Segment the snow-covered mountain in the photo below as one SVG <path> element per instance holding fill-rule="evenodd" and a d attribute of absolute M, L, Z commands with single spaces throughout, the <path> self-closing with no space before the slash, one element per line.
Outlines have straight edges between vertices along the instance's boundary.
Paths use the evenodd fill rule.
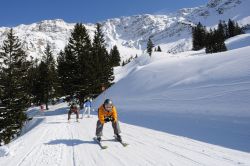
<path fill-rule="evenodd" d="M 127 60 L 130 56 L 141 55 L 145 48 L 148 38 L 151 37 L 156 46 L 160 45 L 163 51 L 166 52 L 175 53 L 190 50 L 192 46 L 191 43 L 191 26 L 200 22 L 209 27 L 213 27 L 216 26 L 219 20 L 227 20 L 230 18 L 238 21 L 240 25 L 245 25 L 250 24 L 250 13 L 248 7 L 250 4 L 250 0 L 211 0 L 208 4 L 199 7 L 182 9 L 174 13 L 164 13 L 160 15 L 149 15 L 151 14 L 139 15 L 110 19 L 102 22 L 103 26 L 103 31 L 105 35 L 108 49 L 110 49 L 113 45 L 117 45 L 123 58 Z M 44 50 L 47 43 L 51 44 L 55 54 L 62 50 L 66 44 L 74 25 L 73 23 L 67 23 L 60 19 L 55 20 L 46 20 L 28 25 L 20 25 L 14 28 L 14 30 L 23 42 L 25 48 L 29 54 L 35 57 L 40 57 Z M 0 27 L 0 44 L 4 40 L 7 28 L 8 27 Z M 95 26 L 94 24 L 85 24 L 91 35 L 93 37 Z"/>

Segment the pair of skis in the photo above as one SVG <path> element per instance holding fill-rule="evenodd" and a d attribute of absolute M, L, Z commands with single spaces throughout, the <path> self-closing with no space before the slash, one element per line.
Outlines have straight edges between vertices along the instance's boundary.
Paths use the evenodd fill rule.
<path fill-rule="evenodd" d="M 101 148 L 102 149 L 106 149 L 109 147 L 105 145 L 101 142 L 103 141 L 98 141 L 96 137 L 95 137 L 93 138 L 96 143 L 97 141 L 97 143 Z M 125 147 L 128 145 L 129 145 L 129 144 L 117 139 L 114 135 L 115 139 L 115 141 L 116 141 L 122 144 L 124 148 Z"/>

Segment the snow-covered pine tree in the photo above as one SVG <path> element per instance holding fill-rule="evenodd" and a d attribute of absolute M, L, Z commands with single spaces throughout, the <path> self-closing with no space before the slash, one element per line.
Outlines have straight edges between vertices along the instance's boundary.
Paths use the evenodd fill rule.
<path fill-rule="evenodd" d="M 1 76 L 0 74 L 1 82 L 1 99 L 2 104 L 0 118 L 2 124 L 0 133 L 0 143 L 8 143 L 19 134 L 24 123 L 26 119 L 25 109 L 27 109 L 29 102 L 29 96 L 27 92 L 27 77 L 28 67 L 26 58 L 27 56 L 23 50 L 22 51 L 21 43 L 18 38 L 14 34 L 12 28 L 7 34 L 7 38 L 4 41 L 0 51 L 1 51 L 0 61 L 4 63 L 1 66 Z"/>

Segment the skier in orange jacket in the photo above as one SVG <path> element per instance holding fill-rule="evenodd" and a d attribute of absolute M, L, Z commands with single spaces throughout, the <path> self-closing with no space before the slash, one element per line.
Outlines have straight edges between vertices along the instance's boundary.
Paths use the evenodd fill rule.
<path fill-rule="evenodd" d="M 121 133 L 119 124 L 118 119 L 116 108 L 113 104 L 111 100 L 110 99 L 106 99 L 102 105 L 98 108 L 98 119 L 97 123 L 96 132 L 97 140 L 100 141 L 101 141 L 102 132 L 104 124 L 104 123 L 111 122 L 112 122 L 112 128 L 113 126 L 115 136 L 118 141 L 122 141 L 120 134 Z"/>

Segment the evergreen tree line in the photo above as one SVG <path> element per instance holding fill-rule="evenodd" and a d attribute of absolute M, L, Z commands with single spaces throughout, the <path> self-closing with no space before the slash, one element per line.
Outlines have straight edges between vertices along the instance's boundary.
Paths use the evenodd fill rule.
<path fill-rule="evenodd" d="M 53 98 L 67 95 L 77 97 L 81 102 L 88 95 L 97 95 L 102 92 L 101 88 L 102 86 L 107 87 L 111 86 L 114 78 L 113 73 L 113 67 L 119 65 L 120 65 L 120 55 L 116 45 L 111 49 L 110 53 L 106 50 L 104 36 L 101 30 L 101 25 L 97 24 L 93 41 L 92 43 L 84 25 L 77 22 L 69 39 L 68 43 L 58 56 L 57 60 L 55 60 L 51 46 L 48 43 L 40 61 L 31 57 L 28 61 L 27 54 L 23 51 L 21 42 L 14 34 L 12 29 L 8 32 L 7 37 L 0 48 L 0 145 L 8 143 L 19 134 L 23 125 L 27 119 L 25 112 L 32 103 L 36 105 L 46 104 L 46 109 L 48 109 L 48 104 Z"/>
<path fill-rule="evenodd" d="M 213 53 L 217 52 L 226 51 L 227 49 L 224 42 L 225 42 L 225 40 L 231 37 L 241 34 L 245 33 L 244 32 L 242 27 L 239 27 L 238 23 L 233 21 L 230 18 L 227 23 L 224 21 L 220 21 L 218 25 L 217 29 L 211 29 L 208 31 L 207 31 L 205 26 L 204 26 L 199 22 L 196 27 L 193 27 L 192 30 L 193 46 L 193 50 L 199 50 L 205 47 L 206 53 Z"/>
<path fill-rule="evenodd" d="M 70 38 L 68 43 L 63 51 L 61 51 L 59 56 L 57 60 L 58 66 L 58 77 L 60 89 L 60 95 L 68 95 L 72 96 L 76 95 L 80 100 L 81 103 L 86 95 L 97 95 L 102 92 L 101 87 L 110 87 L 114 78 L 113 73 L 113 67 L 120 65 L 120 54 L 116 45 L 110 50 L 110 54 L 106 49 L 104 36 L 101 30 L 101 25 L 97 23 L 93 43 L 91 40 L 87 31 L 87 30 L 83 24 L 76 24 Z"/>

